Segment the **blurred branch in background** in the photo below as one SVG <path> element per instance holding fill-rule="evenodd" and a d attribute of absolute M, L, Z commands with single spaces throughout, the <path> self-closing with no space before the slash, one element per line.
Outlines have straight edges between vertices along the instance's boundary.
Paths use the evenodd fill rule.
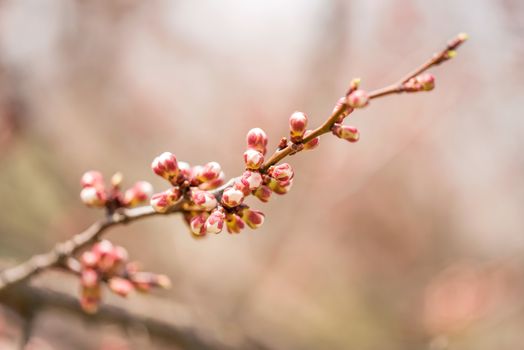
<path fill-rule="evenodd" d="M 69 294 L 44 287 L 38 287 L 27 285 L 19 285 L 2 296 L 2 303 L 7 303 L 21 316 L 29 334 L 24 335 L 24 343 L 30 339 L 30 327 L 33 319 L 41 312 L 51 308 L 65 311 L 80 318 L 87 324 L 95 324 L 99 326 L 104 323 L 117 324 L 124 329 L 138 327 L 143 328 L 155 343 L 159 342 L 182 348 L 201 349 L 236 349 L 240 348 L 259 349 L 265 349 L 262 345 L 251 339 L 243 339 L 239 336 L 231 342 L 231 340 L 214 338 L 215 332 L 211 330 L 206 317 L 195 318 L 191 311 L 180 305 L 152 298 L 147 300 L 147 307 L 139 314 L 120 307 L 106 304 L 94 315 L 87 315 L 79 306 L 77 298 Z M 175 316 L 179 323 L 162 319 L 158 316 L 165 313 L 169 309 Z"/>

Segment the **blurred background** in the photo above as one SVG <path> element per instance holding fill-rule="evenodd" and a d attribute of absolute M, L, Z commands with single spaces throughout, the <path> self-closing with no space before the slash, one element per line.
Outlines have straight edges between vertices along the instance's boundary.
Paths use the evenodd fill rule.
<path fill-rule="evenodd" d="M 460 49 L 457 58 L 431 71 L 438 77 L 432 93 L 393 96 L 373 101 L 369 108 L 352 114 L 350 122 L 361 130 L 361 140 L 354 145 L 326 135 L 317 150 L 289 158 L 296 172 L 293 191 L 266 204 L 250 199 L 253 206 L 266 212 L 265 226 L 236 235 L 222 234 L 194 241 L 180 216 L 150 219 L 109 231 L 108 238 L 128 248 L 132 258 L 142 262 L 146 270 L 165 273 L 173 280 L 173 289 L 122 300 L 105 292 L 104 303 L 121 307 L 137 315 L 153 316 L 219 348 L 412 350 L 425 349 L 524 349 L 524 176 L 522 99 L 524 84 L 524 2 L 516 0 L 422 1 L 411 0 L 163 1 L 114 0 L 71 1 L 5 0 L 0 3 L 0 258 L 7 267 L 70 237 L 104 214 L 84 207 L 79 200 L 79 178 L 85 170 L 98 169 L 108 176 L 121 170 L 128 186 L 138 180 L 150 180 L 158 191 L 167 185 L 150 171 L 150 161 L 165 150 L 194 165 L 218 160 L 229 178 L 241 173 L 246 131 L 259 126 L 269 134 L 271 151 L 287 132 L 287 117 L 297 109 L 309 114 L 311 126 L 322 123 L 353 77 L 362 77 L 363 88 L 370 90 L 392 83 L 428 58 L 458 32 L 469 32 L 471 40 Z M 27 349 L 169 349 L 206 347 L 154 335 L 139 321 L 125 324 L 101 317 L 95 322 L 68 308 L 47 306 L 32 314 Z M 17 349 L 29 324 L 4 308 L 0 322 L 1 349 Z M 31 283 L 76 296 L 78 279 L 48 271 Z"/>

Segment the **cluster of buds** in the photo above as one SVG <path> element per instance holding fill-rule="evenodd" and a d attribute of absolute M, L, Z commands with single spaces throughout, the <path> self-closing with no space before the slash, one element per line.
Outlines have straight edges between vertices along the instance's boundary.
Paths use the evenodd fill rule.
<path fill-rule="evenodd" d="M 289 164 L 282 164 L 269 167 L 266 172 L 263 166 L 266 153 L 268 139 L 266 134 L 261 128 L 254 128 L 249 131 L 246 138 L 247 148 L 244 153 L 245 171 L 240 177 L 236 178 L 232 184 L 221 191 L 220 196 L 216 197 L 210 192 L 197 188 L 191 188 L 188 193 L 191 206 L 186 208 L 184 217 L 194 235 L 200 237 L 213 233 L 218 234 L 225 228 L 230 233 L 240 233 L 246 226 L 254 229 L 258 228 L 264 223 L 264 214 L 260 211 L 252 209 L 243 202 L 248 195 L 253 195 L 265 202 L 269 201 L 272 193 L 283 194 L 287 193 L 291 187 L 294 174 Z M 305 126 L 302 134 L 306 134 Z"/>
<path fill-rule="evenodd" d="M 93 313 L 97 311 L 101 300 L 101 287 L 102 283 L 106 283 L 111 291 L 120 296 L 125 297 L 134 290 L 142 292 L 148 292 L 151 288 L 156 287 L 168 288 L 170 285 L 170 281 L 168 277 L 164 275 L 159 275 L 152 273 L 139 271 L 138 266 L 135 262 L 128 262 L 128 254 L 124 247 L 114 245 L 106 239 L 97 243 L 89 250 L 83 253 L 81 257 L 81 269 L 80 271 L 81 293 L 80 303 L 83 310 L 88 313 Z"/>
<path fill-rule="evenodd" d="M 433 90 L 435 86 L 435 78 L 433 74 L 427 73 L 423 73 L 409 80 L 403 85 L 404 89 L 408 92 L 429 91 Z"/>
<path fill-rule="evenodd" d="M 158 212 L 165 213 L 170 209 L 187 193 L 195 194 L 198 199 L 196 205 L 202 200 L 202 196 L 197 193 L 211 193 L 205 192 L 214 189 L 222 185 L 225 179 L 225 175 L 220 166 L 217 162 L 210 162 L 204 165 L 191 166 L 185 162 L 178 162 L 175 155 L 169 152 L 164 152 L 153 160 L 151 167 L 156 174 L 169 181 L 173 187 L 163 192 L 159 193 L 153 195 L 150 202 L 153 208 Z"/>
<path fill-rule="evenodd" d="M 123 207 L 130 208 L 146 203 L 152 194 L 153 188 L 151 184 L 145 181 L 136 182 L 132 187 L 122 192 L 121 185 L 123 178 L 120 172 L 112 176 L 110 188 L 106 188 L 102 174 L 97 171 L 87 171 L 81 178 L 81 184 L 82 188 L 80 195 L 82 202 L 88 206 L 101 208 L 105 207 L 112 210 Z"/>

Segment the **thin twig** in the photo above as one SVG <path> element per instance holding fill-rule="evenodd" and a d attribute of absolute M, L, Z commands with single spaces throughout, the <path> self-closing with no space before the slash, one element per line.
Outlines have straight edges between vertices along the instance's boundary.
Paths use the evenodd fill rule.
<path fill-rule="evenodd" d="M 396 93 L 401 93 L 406 91 L 403 85 L 411 79 L 433 67 L 453 57 L 454 56 L 454 52 L 468 37 L 464 34 L 459 34 L 458 36 L 450 41 L 443 50 L 433 55 L 433 57 L 423 64 L 402 78 L 397 82 L 388 86 L 370 92 L 368 95 L 370 99 L 374 99 Z M 311 132 L 308 136 L 303 139 L 302 143 L 305 144 L 315 138 L 331 131 L 331 129 L 336 122 L 343 111 L 343 108 L 339 108 L 333 112 L 331 116 L 319 127 Z M 276 164 L 289 155 L 296 152 L 292 143 L 286 147 L 275 152 L 265 163 L 261 169 L 266 170 L 271 166 Z"/>

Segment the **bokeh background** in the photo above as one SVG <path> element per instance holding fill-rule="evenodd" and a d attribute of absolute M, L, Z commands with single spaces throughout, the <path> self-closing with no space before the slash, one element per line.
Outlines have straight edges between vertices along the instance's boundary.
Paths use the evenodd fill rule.
<path fill-rule="evenodd" d="M 524 156 L 524 121 L 522 111 L 524 80 L 524 2 L 516 0 L 423 1 L 407 0 L 170 1 L 106 0 L 79 1 L 3 0 L 0 5 L 0 256 L 5 266 L 50 249 L 58 241 L 65 240 L 101 216 L 102 212 L 85 208 L 78 199 L 80 175 L 86 170 L 97 169 L 108 175 L 121 170 L 128 185 L 139 179 L 150 180 L 159 191 L 167 184 L 152 174 L 149 165 L 155 155 L 168 150 L 194 165 L 218 160 L 229 177 L 241 173 L 246 131 L 261 126 L 269 135 L 271 150 L 287 132 L 287 118 L 295 109 L 308 113 L 312 126 L 322 123 L 353 77 L 362 77 L 364 89 L 379 88 L 398 79 L 443 46 L 447 40 L 463 30 L 472 36 L 455 59 L 436 69 L 437 87 L 432 93 L 394 96 L 374 101 L 368 108 L 352 115 L 350 122 L 361 130 L 361 141 L 353 145 L 326 135 L 317 150 L 289 158 L 297 174 L 292 192 L 265 205 L 250 201 L 267 214 L 264 227 L 233 236 L 226 233 L 194 241 L 180 217 L 155 218 L 112 230 L 106 237 L 125 246 L 148 270 L 166 273 L 173 281 L 173 289 L 150 296 L 134 295 L 124 301 L 106 294 L 104 301 L 141 315 L 152 315 L 222 347 L 285 349 L 524 349 Z M 70 310 L 48 306 L 33 315 L 27 349 L 169 349 L 198 347 L 158 339 L 138 323 L 123 326 L 110 320 L 93 322 Z M 18 349 L 26 323 L 5 309 L 0 324 L 1 349 Z M 34 284 L 73 294 L 78 291 L 77 279 L 50 271 L 35 279 Z"/>

